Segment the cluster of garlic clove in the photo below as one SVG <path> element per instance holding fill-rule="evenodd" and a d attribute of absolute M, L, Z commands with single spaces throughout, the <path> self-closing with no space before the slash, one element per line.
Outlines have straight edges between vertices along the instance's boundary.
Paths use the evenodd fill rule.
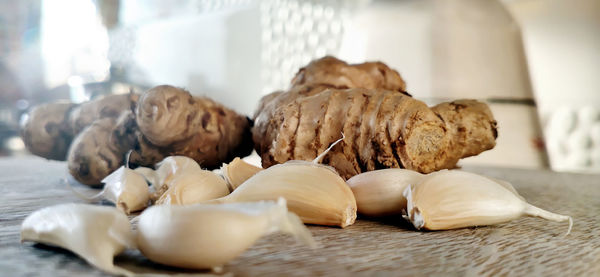
<path fill-rule="evenodd" d="M 128 218 L 114 207 L 85 204 L 62 204 L 41 209 L 29 215 L 21 225 L 21 240 L 47 244 L 71 250 L 92 265 L 108 273 L 117 275 L 134 276 L 134 273 L 114 265 L 114 256 L 128 248 L 139 249 L 141 253 L 151 260 L 162 264 L 194 269 L 207 269 L 221 266 L 241 254 L 261 237 L 270 233 L 279 232 L 292 235 L 300 241 L 314 248 L 316 244 L 311 234 L 296 215 L 288 211 L 284 199 L 276 201 L 214 205 L 162 205 L 154 206 L 146 210 L 139 216 L 137 231 L 134 235 Z"/>
<path fill-rule="evenodd" d="M 201 169 L 197 162 L 190 158 L 183 156 L 170 156 L 157 164 L 157 169 L 153 170 L 149 168 L 141 167 L 133 170 L 143 175 L 146 180 L 151 183 L 151 190 L 150 199 L 156 204 L 168 204 L 187 205 L 221 197 L 229 194 L 230 190 L 225 180 L 216 174 L 210 171 Z"/>
<path fill-rule="evenodd" d="M 345 227 L 353 224 L 356 218 L 356 201 L 352 192 L 346 183 L 333 168 L 317 163 L 305 161 L 288 161 L 288 162 L 270 167 L 260 171 L 244 182 L 230 194 L 224 197 L 205 202 L 214 204 L 248 202 L 267 200 L 275 200 L 281 197 L 287 200 L 289 210 L 299 216 L 304 223 L 311 224 Z"/>
<path fill-rule="evenodd" d="M 232 193 L 224 197 L 204 202 L 210 204 L 234 203 L 273 200 L 283 198 L 287 200 L 289 210 L 299 216 L 304 223 L 311 224 L 345 227 L 354 224 L 357 216 L 357 207 L 355 198 L 347 183 L 340 176 L 334 168 L 319 163 L 321 159 L 338 143 L 344 139 L 343 133 L 341 138 L 334 142 L 323 152 L 312 161 L 291 160 L 281 164 L 275 165 L 263 170 L 257 170 L 252 174 L 243 174 L 250 177 L 242 182 Z"/>
<path fill-rule="evenodd" d="M 403 213 L 416 229 L 441 230 L 497 224 L 507 222 L 525 216 L 532 216 L 558 222 L 569 221 L 568 235 L 572 227 L 572 217 L 552 213 L 529 204 L 517 192 L 511 184 L 505 181 L 458 170 L 443 170 L 425 175 L 405 169 L 385 169 L 358 174 L 347 181 L 355 196 L 359 213 L 368 216 L 383 216 Z"/>

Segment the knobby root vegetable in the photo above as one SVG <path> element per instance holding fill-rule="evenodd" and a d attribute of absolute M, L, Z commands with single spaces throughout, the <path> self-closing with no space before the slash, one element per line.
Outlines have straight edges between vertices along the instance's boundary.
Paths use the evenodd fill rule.
<path fill-rule="evenodd" d="M 334 167 L 346 179 L 362 172 L 386 168 L 404 168 L 426 173 L 446 168 L 454 168 L 460 158 L 471 156 L 494 147 L 496 135 L 496 123 L 486 104 L 472 100 L 464 100 L 441 104 L 432 108 L 427 107 L 424 103 L 406 95 L 388 90 L 359 88 L 342 90 L 323 87 L 296 86 L 284 93 L 279 93 L 274 97 L 266 97 L 267 103 L 261 103 L 261 108 L 255 116 L 255 125 L 252 131 L 256 149 L 262 159 L 263 169 L 290 160 L 312 160 L 343 132 L 347 138 L 324 157 L 323 163 Z"/>
<path fill-rule="evenodd" d="M 72 139 L 86 127 L 92 124 L 96 120 L 104 118 L 118 118 L 122 111 L 130 110 L 137 100 L 138 94 L 124 94 L 122 95 L 109 95 L 80 104 L 76 104 L 64 102 L 50 103 L 40 105 L 35 107 L 26 115 L 25 115 L 21 124 L 21 135 L 28 150 L 34 154 L 48 159 L 59 160 L 66 160 L 67 154 Z"/>
<path fill-rule="evenodd" d="M 74 136 L 68 121 L 68 113 L 77 105 L 70 103 L 58 102 L 60 103 L 50 103 L 37 106 L 32 109 L 28 114 L 23 117 L 20 130 L 22 138 L 28 150 L 35 155 L 54 160 L 65 160 L 69 146 Z"/>
<path fill-rule="evenodd" d="M 237 156 L 244 156 L 250 153 L 252 146 L 250 130 L 250 121 L 247 117 L 240 115 L 208 98 L 204 97 L 194 97 L 188 92 L 179 88 L 164 85 L 155 87 L 149 90 L 140 97 L 136 111 L 136 120 L 140 131 L 149 143 L 159 148 L 166 156 L 181 155 L 189 157 L 195 160 L 204 168 L 214 169 L 220 166 L 222 162 L 230 160 Z M 154 164 L 160 160 L 148 161 L 142 154 L 143 164 Z"/>
<path fill-rule="evenodd" d="M 138 166 L 152 166 L 168 156 L 186 156 L 201 164 L 205 168 L 214 168 L 238 155 L 246 155 L 252 150 L 252 143 L 250 136 L 250 120 L 207 98 L 201 97 L 192 97 L 189 92 L 171 86 L 163 85 L 151 89 L 139 97 L 134 114 L 131 110 L 123 111 L 118 118 L 106 117 L 95 121 L 78 135 L 73 142 L 68 153 L 69 172 L 80 182 L 89 185 L 99 184 L 101 180 L 124 163 L 125 154 L 132 150 L 130 164 Z"/>
<path fill-rule="evenodd" d="M 354 64 L 350 65 L 345 62 L 330 56 L 313 61 L 306 66 L 300 69 L 292 81 L 292 86 L 310 85 L 308 86 L 323 85 L 340 89 L 356 88 L 377 89 L 383 89 L 400 92 L 406 94 L 406 85 L 400 74 L 383 63 L 379 62 L 368 62 L 360 64 Z"/>
<path fill-rule="evenodd" d="M 69 114 L 69 122 L 73 134 L 77 134 L 97 120 L 103 118 L 118 118 L 123 111 L 128 111 L 135 107 L 137 101 L 139 96 L 138 94 L 130 93 L 131 94 L 108 95 L 83 103 L 74 108 Z"/>
<path fill-rule="evenodd" d="M 69 150 L 67 162 L 70 173 L 75 179 L 84 184 L 91 185 L 97 185 L 104 178 L 124 164 L 127 152 L 135 147 L 137 138 L 133 124 L 134 122 L 132 112 L 124 112 L 118 119 L 110 118 L 105 118 L 94 121 L 94 123 L 83 130 L 74 140 Z"/>

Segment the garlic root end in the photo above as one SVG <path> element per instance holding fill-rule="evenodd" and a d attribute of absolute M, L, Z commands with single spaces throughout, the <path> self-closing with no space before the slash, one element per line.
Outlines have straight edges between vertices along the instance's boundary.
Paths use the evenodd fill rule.
<path fill-rule="evenodd" d="M 528 204 L 524 212 L 527 216 L 537 217 L 557 222 L 569 221 L 569 226 L 567 231 L 565 235 L 563 236 L 567 236 L 571 231 L 573 225 L 573 221 L 571 216 L 562 215 L 550 212 L 532 205 Z"/>

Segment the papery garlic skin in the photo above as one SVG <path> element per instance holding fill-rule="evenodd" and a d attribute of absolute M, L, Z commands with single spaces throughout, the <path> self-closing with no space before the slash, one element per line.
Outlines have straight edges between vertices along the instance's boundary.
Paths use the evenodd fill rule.
<path fill-rule="evenodd" d="M 264 169 L 248 163 L 236 156 L 229 164 L 224 164 L 221 168 L 223 176 L 229 186 L 231 191 L 235 190 L 239 186 L 248 179 L 257 173 Z"/>
<path fill-rule="evenodd" d="M 407 201 L 403 194 L 404 191 L 408 185 L 419 183 L 425 175 L 415 171 L 404 169 L 392 168 L 394 169 L 385 169 L 370 171 L 356 175 L 346 181 L 353 193 L 357 202 L 358 213 L 368 216 L 376 217 L 400 214 L 406 210 Z"/>
<path fill-rule="evenodd" d="M 570 221 L 569 233 L 573 222 L 570 217 L 551 213 L 531 205 L 524 201 L 522 197 L 517 194 L 510 184 L 506 182 L 500 183 L 490 178 L 467 172 L 455 170 L 444 170 L 439 172 L 432 173 L 426 176 L 421 183 L 407 187 L 404 194 L 407 199 L 407 215 L 409 219 L 417 229 L 438 230 L 444 230 L 475 226 L 491 225 L 506 222 L 526 215 L 539 217 L 555 221 Z"/>
<path fill-rule="evenodd" d="M 147 206 L 150 199 L 150 194 L 149 187 L 145 179 L 141 174 L 123 166 L 101 180 L 105 185 L 103 194 L 105 198 L 115 204 L 117 208 L 121 210 L 127 214 L 144 209 Z"/>
<path fill-rule="evenodd" d="M 114 256 L 122 252 L 127 248 L 134 248 L 134 239 L 128 218 L 120 211 L 113 207 L 71 203 L 52 206 L 38 210 L 26 217 L 21 226 L 21 241 L 32 241 L 56 246 L 67 249 L 75 253 L 92 265 L 108 273 L 123 275 L 131 275 L 131 273 L 113 265 Z"/>
<path fill-rule="evenodd" d="M 139 218 L 137 237 L 137 241 L 140 251 L 151 260 L 165 265 L 196 269 L 204 269 L 220 266 L 237 257 L 258 240 L 261 236 L 274 232 L 282 232 L 291 234 L 302 240 L 310 246 L 315 246 L 310 233 L 297 216 L 287 211 L 284 201 L 278 203 L 272 202 L 243 203 L 237 204 L 175 206 L 164 205 L 152 207 L 144 211 Z"/>
<path fill-rule="evenodd" d="M 165 204 L 172 204 L 185 205 L 199 203 L 208 200 L 219 198 L 229 194 L 229 188 L 224 180 L 220 176 L 210 171 L 198 169 L 194 170 L 188 170 L 172 177 L 167 190 L 163 193 L 155 203 L 156 205 Z"/>
<path fill-rule="evenodd" d="M 356 216 L 356 201 L 352 192 L 344 180 L 332 168 L 322 165 L 304 161 L 289 161 L 285 163 L 273 166 L 261 171 L 251 177 L 230 194 L 225 197 L 208 202 L 211 203 L 225 203 L 248 202 L 264 200 L 275 200 L 281 196 L 287 200 L 289 210 L 299 216 L 304 223 L 345 227 L 354 223 Z"/>

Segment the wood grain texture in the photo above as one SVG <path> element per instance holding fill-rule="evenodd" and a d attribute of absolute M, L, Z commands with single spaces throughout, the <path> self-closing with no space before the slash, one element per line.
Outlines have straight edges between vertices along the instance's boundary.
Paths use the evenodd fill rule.
<path fill-rule="evenodd" d="M 551 222 L 535 218 L 523 218 L 502 225 L 448 231 L 426 232 L 415 231 L 398 217 L 378 221 L 360 218 L 355 224 L 345 229 L 311 226 L 311 231 L 322 247 L 316 250 L 311 250 L 282 235 L 270 235 L 259 240 L 253 247 L 224 267 L 222 274 L 241 276 L 283 275 L 290 276 L 342 275 L 373 276 L 573 276 L 600 276 L 600 176 L 557 173 L 546 171 L 470 167 L 465 170 L 511 181 L 520 193 L 531 203 L 554 212 L 573 216 L 574 226 L 571 235 L 562 238 L 568 224 Z M 21 221 L 34 210 L 55 204 L 70 202 L 80 202 L 59 179 L 67 175 L 66 164 L 33 157 L 0 158 L 0 275 L 13 276 L 105 276 L 102 272 L 91 267 L 68 251 L 18 241 Z M 130 250 L 116 258 L 116 263 L 137 272 L 192 273 L 158 265 L 147 260 L 136 251 Z M 92 189 L 77 185 L 76 189 L 90 193 Z"/>

